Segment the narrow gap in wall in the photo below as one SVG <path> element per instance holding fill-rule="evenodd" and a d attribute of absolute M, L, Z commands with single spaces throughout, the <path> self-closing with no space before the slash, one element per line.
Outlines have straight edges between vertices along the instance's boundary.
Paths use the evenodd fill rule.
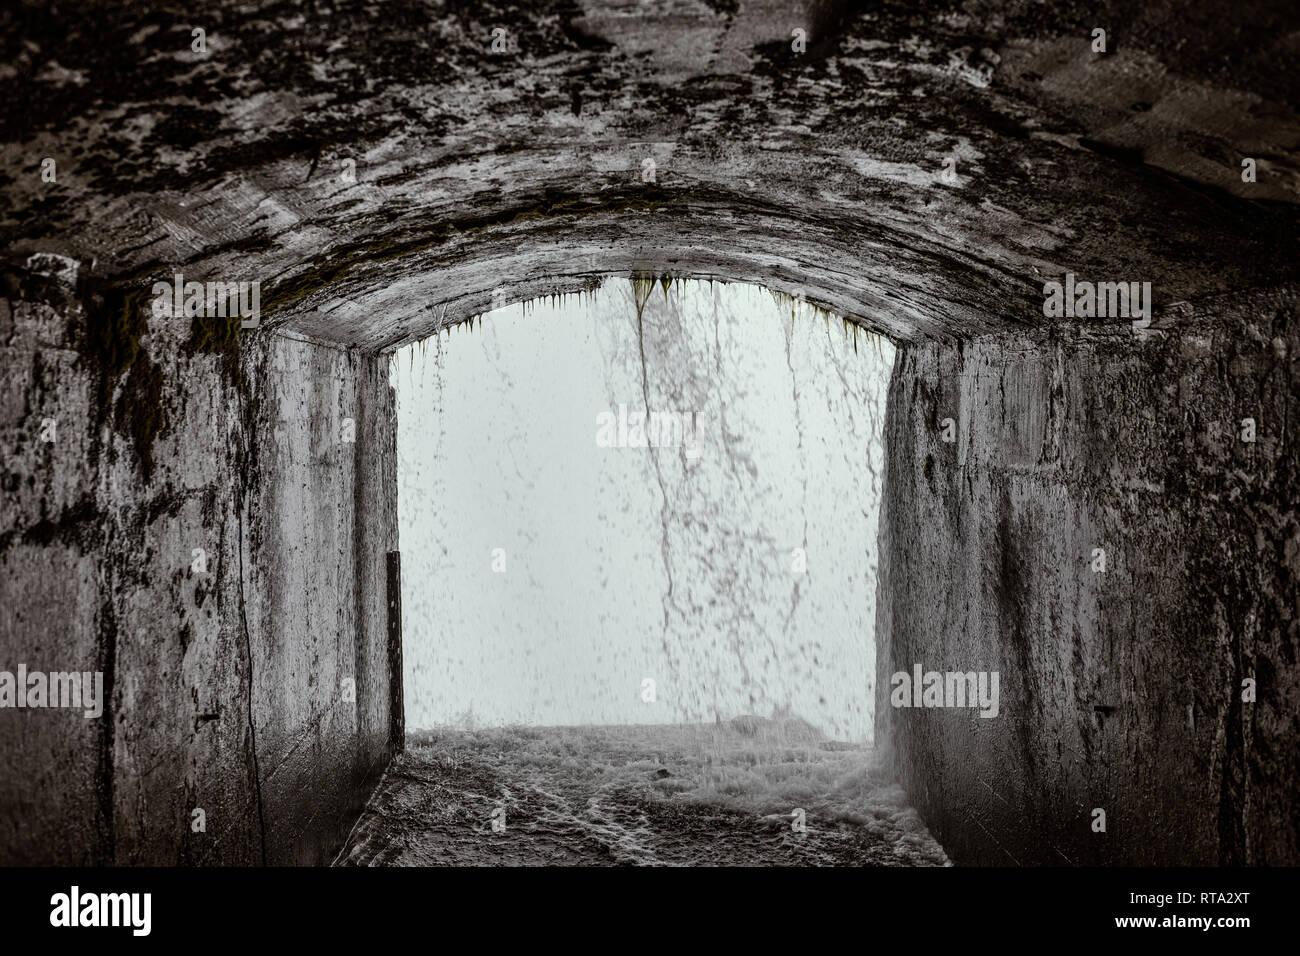
<path fill-rule="evenodd" d="M 802 301 L 754 285 L 648 277 L 607 281 L 592 293 L 509 305 L 394 353 L 390 370 L 398 398 L 398 466 L 407 752 L 376 793 L 371 809 L 415 789 L 430 812 L 417 820 L 372 812 L 355 831 L 345 858 L 378 862 L 941 863 L 946 860 L 896 786 L 873 765 L 877 521 L 883 482 L 883 414 L 895 349 L 888 340 Z"/>

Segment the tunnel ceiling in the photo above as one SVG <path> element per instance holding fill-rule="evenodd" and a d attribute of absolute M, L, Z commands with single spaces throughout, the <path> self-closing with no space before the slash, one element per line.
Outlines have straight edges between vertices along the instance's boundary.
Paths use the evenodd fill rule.
<path fill-rule="evenodd" d="M 263 2 L 9 5 L 3 17 L 1 227 L 10 260 L 45 251 L 79 259 L 82 276 L 141 285 L 181 270 L 187 279 L 260 280 L 264 322 L 366 348 L 389 348 L 499 300 L 580 287 L 597 274 L 653 270 L 755 281 L 805 295 L 903 339 L 1044 324 L 1042 282 L 1070 272 L 1096 280 L 1151 281 L 1156 307 L 1295 279 L 1300 166 L 1300 20 L 1289 2 L 1059 3 L 1007 2 L 854 4 L 663 0 L 598 3 L 340 2 Z M 1241 181 L 1244 157 L 1256 159 L 1257 183 Z M 57 161 L 57 183 L 41 180 L 44 158 Z M 1093 29 L 1106 30 L 1107 53 L 1093 53 Z M 194 28 L 205 30 L 206 54 L 192 51 Z"/>

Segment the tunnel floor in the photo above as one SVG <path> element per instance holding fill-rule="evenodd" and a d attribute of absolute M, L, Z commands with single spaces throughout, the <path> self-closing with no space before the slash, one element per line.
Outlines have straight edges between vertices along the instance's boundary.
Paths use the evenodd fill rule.
<path fill-rule="evenodd" d="M 886 866 L 949 865 L 947 857 L 909 806 L 902 790 L 872 769 L 871 747 L 816 739 L 764 718 L 745 718 L 718 725 L 520 728 L 427 732 L 408 735 L 406 752 L 396 759 L 378 786 L 334 864 L 349 866 L 458 865 L 687 865 Z M 805 830 L 795 830 L 796 810 L 802 810 Z"/>

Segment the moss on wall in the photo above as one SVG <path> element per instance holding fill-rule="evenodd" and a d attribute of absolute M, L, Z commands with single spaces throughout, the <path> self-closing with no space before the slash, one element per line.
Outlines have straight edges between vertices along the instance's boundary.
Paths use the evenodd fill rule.
<path fill-rule="evenodd" d="M 210 317 L 194 316 L 191 320 L 189 337 L 183 347 L 186 355 L 206 354 L 218 357 L 228 382 L 241 391 L 245 390 L 247 386 L 241 363 L 241 330 L 242 320 L 238 317 Z"/>
<path fill-rule="evenodd" d="M 146 314 L 150 287 L 145 274 L 137 274 L 109 285 L 92 278 L 79 283 L 82 316 L 78 345 L 88 365 L 98 373 L 97 404 L 99 426 L 110 421 L 117 432 L 128 440 L 146 481 L 153 475 L 153 444 L 168 428 L 166 407 L 163 401 L 163 374 L 144 342 L 148 329 Z"/>

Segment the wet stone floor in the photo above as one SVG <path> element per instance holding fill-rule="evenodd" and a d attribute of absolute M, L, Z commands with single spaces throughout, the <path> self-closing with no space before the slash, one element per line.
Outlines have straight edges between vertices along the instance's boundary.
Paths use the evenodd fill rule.
<path fill-rule="evenodd" d="M 946 856 L 905 801 L 904 792 L 872 769 L 870 747 L 827 740 L 803 722 L 748 718 L 715 725 L 600 727 L 528 727 L 420 732 L 408 735 L 407 748 L 383 777 L 335 864 L 361 866 L 531 865 L 882 866 L 949 865 Z"/>

